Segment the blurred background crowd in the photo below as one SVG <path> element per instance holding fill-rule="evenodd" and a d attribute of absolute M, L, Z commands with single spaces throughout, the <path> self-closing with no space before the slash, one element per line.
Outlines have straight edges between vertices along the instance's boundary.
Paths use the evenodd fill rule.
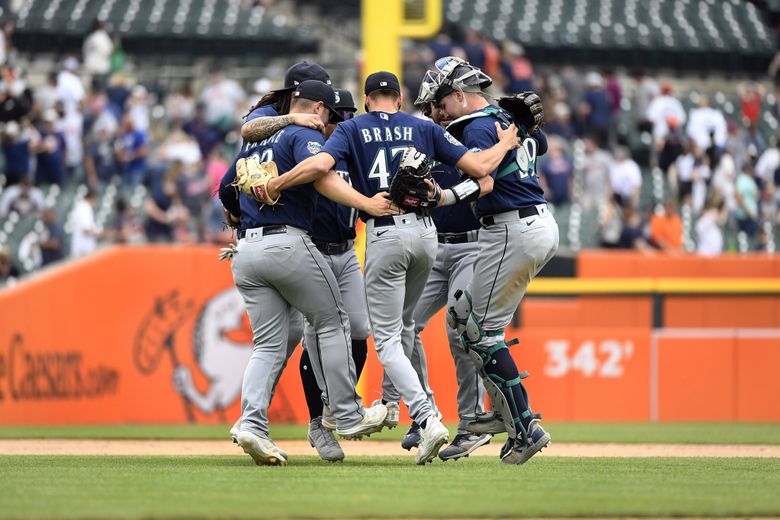
<path fill-rule="evenodd" d="M 109 243 L 227 243 L 234 237 L 224 228 L 221 207 L 213 193 L 241 144 L 238 129 L 250 105 L 281 82 L 286 67 L 304 57 L 328 67 L 335 84 L 359 94 L 360 56 L 354 47 L 359 29 L 344 22 L 356 2 L 344 2 L 339 9 L 326 7 L 321 1 L 155 1 L 149 14 L 140 0 L 130 0 L 126 9 L 88 0 L 0 1 L 0 284 L 63 260 L 87 255 Z M 772 27 L 780 12 L 771 2 L 722 2 L 749 23 L 754 18 L 762 30 L 746 36 L 745 56 L 759 55 L 745 70 L 691 70 L 682 59 L 665 64 L 654 53 L 641 54 L 643 23 L 632 29 L 629 17 L 623 33 L 637 32 L 639 50 L 612 63 L 570 52 L 568 61 L 546 51 L 558 41 L 544 41 L 558 26 L 520 27 L 512 38 L 490 17 L 490 8 L 502 15 L 506 0 L 447 1 L 445 30 L 431 39 L 405 42 L 403 79 L 408 112 L 425 71 L 435 58 L 454 54 L 481 68 L 494 79 L 491 95 L 536 90 L 543 97 L 550 149 L 536 167 L 561 228 L 562 255 L 585 248 L 639 249 L 650 253 L 717 255 L 725 252 L 774 252 L 780 221 L 777 79 L 780 59 L 772 59 L 776 38 Z M 177 27 L 179 33 L 246 23 L 247 38 L 252 32 L 290 38 L 296 16 L 317 18 L 325 10 L 335 18 L 318 18 L 325 32 L 342 23 L 340 37 L 320 46 L 317 41 L 289 47 L 283 56 L 270 58 L 268 48 L 238 63 L 194 47 L 176 53 Z M 598 48 L 605 36 L 595 29 L 616 24 L 610 0 L 599 0 L 596 22 L 580 24 L 576 11 L 581 0 L 524 3 L 565 26 L 565 10 L 574 7 L 565 38 L 582 35 Z M 174 35 L 163 43 L 150 41 L 133 32 L 140 22 L 146 31 L 163 30 Z M 706 11 L 720 3 L 705 1 L 659 2 L 675 13 L 678 4 Z M 203 38 L 215 53 L 227 36 Z M 650 28 L 665 37 L 668 24 Z M 252 48 L 233 47 L 232 52 L 252 54 Z M 748 36 L 765 44 L 759 53 Z"/>

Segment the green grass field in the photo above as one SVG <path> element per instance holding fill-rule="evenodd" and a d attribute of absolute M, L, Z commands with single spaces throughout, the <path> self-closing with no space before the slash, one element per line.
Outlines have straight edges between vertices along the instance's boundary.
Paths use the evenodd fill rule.
<path fill-rule="evenodd" d="M 694 459 L 690 458 L 626 459 L 573 459 L 544 457 L 520 467 L 502 466 L 491 458 L 475 458 L 418 468 L 409 458 L 359 457 L 342 464 L 328 464 L 311 457 L 297 457 L 295 465 L 284 468 L 255 466 L 250 460 L 239 457 L 28 457 L 0 456 L 0 516 L 7 518 L 254 518 L 425 518 L 545 516 L 757 516 L 780 515 L 780 459 Z"/>
<path fill-rule="evenodd" d="M 720 423 L 674 423 L 652 424 L 647 423 L 625 424 L 552 423 L 544 422 L 545 428 L 550 432 L 555 442 L 618 443 L 672 443 L 695 444 L 780 444 L 780 424 Z M 230 425 L 126 425 L 122 426 L 36 426 L 0 427 L 0 438 L 23 438 L 32 439 L 42 438 L 149 439 L 225 439 Z M 272 425 L 271 435 L 276 440 L 302 440 L 306 438 L 306 427 L 295 425 Z M 401 440 L 406 430 L 406 426 L 402 425 L 393 430 L 388 430 L 372 436 L 371 440 Z M 454 426 L 449 430 L 454 433 Z"/>
<path fill-rule="evenodd" d="M 235 456 L 137 457 L 101 456 L 0 456 L 0 518 L 261 518 L 470 518 L 545 517 L 691 517 L 780 516 L 780 458 L 574 458 L 547 456 L 536 458 L 523 466 L 503 466 L 493 457 L 477 457 L 421 467 L 414 465 L 412 457 L 351 457 L 343 464 L 329 464 L 311 456 L 296 456 L 289 467 L 258 467 L 238 450 Z M 780 424 L 546 424 L 555 442 L 610 442 L 780 444 Z M 209 426 L 0 427 L 0 438 L 194 439 L 226 439 L 227 425 Z M 277 440 L 305 439 L 305 427 L 277 425 L 272 432 Z M 371 437 L 394 442 L 402 437 L 405 427 Z"/>

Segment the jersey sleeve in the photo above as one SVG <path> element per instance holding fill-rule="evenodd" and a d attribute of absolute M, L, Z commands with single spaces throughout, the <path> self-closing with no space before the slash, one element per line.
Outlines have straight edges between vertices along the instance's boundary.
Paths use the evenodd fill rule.
<path fill-rule="evenodd" d="M 246 117 L 244 123 L 247 123 L 255 119 L 262 117 L 273 117 L 279 115 L 273 105 L 266 105 L 257 108 L 250 112 Z"/>
<path fill-rule="evenodd" d="M 531 134 L 530 134 L 537 142 L 538 147 L 537 152 L 537 157 L 545 154 L 548 148 L 548 145 L 546 135 L 540 130 L 536 132 Z"/>
<path fill-rule="evenodd" d="M 433 132 L 434 148 L 436 158 L 448 165 L 453 166 L 457 163 L 464 154 L 468 152 L 467 148 L 453 136 L 437 125 L 430 123 Z"/>
<path fill-rule="evenodd" d="M 344 161 L 349 155 L 349 144 L 350 142 L 347 129 L 350 122 L 346 122 L 338 125 L 333 133 L 328 139 L 321 151 L 330 154 L 337 165 L 340 161 Z"/>
<path fill-rule="evenodd" d="M 324 139 L 320 132 L 310 129 L 303 129 L 295 134 L 293 145 L 293 155 L 295 163 L 299 163 L 308 158 L 319 153 L 323 147 Z"/>
<path fill-rule="evenodd" d="M 241 215 L 238 191 L 234 187 L 230 185 L 236 178 L 236 164 L 239 156 L 227 170 L 220 181 L 219 190 L 219 198 L 225 208 L 233 215 L 237 217 Z"/>
<path fill-rule="evenodd" d="M 468 125 L 463 132 L 463 142 L 471 151 L 476 152 L 488 149 L 495 145 L 498 141 L 498 137 L 493 123 L 494 119 L 485 118 Z M 489 123 L 489 127 L 486 123 Z"/>

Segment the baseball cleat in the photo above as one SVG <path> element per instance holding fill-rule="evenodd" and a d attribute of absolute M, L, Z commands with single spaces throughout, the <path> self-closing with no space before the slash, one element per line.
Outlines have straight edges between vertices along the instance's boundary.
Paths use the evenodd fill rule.
<path fill-rule="evenodd" d="M 347 439 L 357 439 L 381 431 L 384 425 L 387 414 L 387 407 L 380 402 L 369 407 L 365 409 L 363 418 L 354 426 L 345 428 L 336 428 L 336 433 L 341 436 Z"/>
<path fill-rule="evenodd" d="M 251 456 L 257 465 L 274 465 L 287 466 L 287 457 L 285 453 L 275 445 L 271 439 L 257 435 L 251 432 L 245 431 L 238 432 L 237 441 L 244 452 Z"/>
<path fill-rule="evenodd" d="M 456 460 L 462 457 L 467 457 L 474 451 L 480 447 L 489 443 L 491 438 L 490 434 L 478 435 L 467 433 L 457 434 L 451 444 L 439 452 L 439 458 L 444 461 L 449 460 Z"/>
<path fill-rule="evenodd" d="M 385 405 L 388 411 L 385 420 L 384 424 L 387 428 L 392 429 L 398 426 L 399 422 L 400 414 L 400 407 L 398 402 L 389 401 Z M 373 407 L 378 404 L 382 404 L 382 400 L 375 400 L 372 404 Z"/>
<path fill-rule="evenodd" d="M 234 444 L 238 444 L 238 440 L 237 438 L 240 431 L 240 427 L 241 419 L 239 416 L 239 419 L 235 422 L 231 428 L 230 427 L 229 433 Z"/>
<path fill-rule="evenodd" d="M 465 425 L 465 430 L 471 433 L 479 435 L 505 433 L 506 429 L 502 417 L 494 412 L 489 413 L 478 416 L 475 420 L 470 422 Z"/>
<path fill-rule="evenodd" d="M 418 423 L 414 422 L 413 421 L 412 425 L 405 435 L 401 443 L 402 448 L 408 451 L 412 449 L 411 448 L 419 446 L 421 440 L 420 433 L 420 427 Z"/>
<path fill-rule="evenodd" d="M 338 442 L 331 431 L 323 427 L 321 423 L 321 418 L 318 417 L 311 420 L 308 430 L 308 439 L 311 446 L 315 448 L 321 458 L 324 460 L 332 462 L 342 461 L 344 458 L 344 454 Z"/>
<path fill-rule="evenodd" d="M 532 420 L 529 426 L 529 435 L 526 443 L 520 437 L 513 439 L 509 439 L 502 449 L 500 454 L 501 462 L 507 464 L 522 464 L 528 461 L 534 455 L 549 445 L 551 438 L 550 434 L 543 430 L 536 420 Z"/>
<path fill-rule="evenodd" d="M 433 460 L 437 455 L 441 447 L 448 441 L 449 433 L 447 429 L 435 415 L 432 415 L 427 419 L 426 426 L 420 429 L 421 441 L 416 456 L 416 464 L 423 465 Z"/>

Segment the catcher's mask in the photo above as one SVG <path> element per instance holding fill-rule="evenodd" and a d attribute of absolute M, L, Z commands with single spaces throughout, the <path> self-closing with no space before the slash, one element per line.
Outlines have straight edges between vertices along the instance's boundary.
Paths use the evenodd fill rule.
<path fill-rule="evenodd" d="M 435 100 L 436 94 L 440 86 L 443 79 L 443 75 L 437 71 L 428 70 L 425 75 L 421 84 L 417 99 L 415 100 L 414 105 L 421 109 Z"/>
<path fill-rule="evenodd" d="M 480 92 L 492 84 L 492 79 L 488 76 L 480 69 L 457 57 L 450 56 L 438 59 L 434 64 L 441 76 L 438 87 L 435 93 L 435 100 L 439 101 L 457 89 L 462 92 Z"/>

